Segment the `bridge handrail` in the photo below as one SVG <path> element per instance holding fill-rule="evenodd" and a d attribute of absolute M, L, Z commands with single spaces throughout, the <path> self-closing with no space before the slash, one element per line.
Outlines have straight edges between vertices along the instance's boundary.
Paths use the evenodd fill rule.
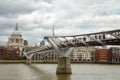
<path fill-rule="evenodd" d="M 120 32 L 120 29 L 115 29 L 117 30 L 105 31 L 93 33 L 90 33 L 78 35 L 74 35 L 62 36 L 53 36 L 55 37 L 51 36 L 46 36 L 43 38 L 53 38 L 64 37 L 62 38 L 67 37 L 71 37 L 82 36 L 93 35 L 98 34 L 109 33 L 113 32 L 111 33 L 116 32 Z"/>

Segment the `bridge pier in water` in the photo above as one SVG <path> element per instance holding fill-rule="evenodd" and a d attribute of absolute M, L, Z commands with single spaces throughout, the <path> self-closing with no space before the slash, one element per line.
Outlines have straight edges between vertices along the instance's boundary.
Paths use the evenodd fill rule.
<path fill-rule="evenodd" d="M 31 64 L 31 59 L 29 57 L 26 61 L 27 64 Z"/>
<path fill-rule="evenodd" d="M 57 67 L 56 74 L 72 74 L 70 61 L 70 57 L 59 57 L 58 59 L 58 63 Z"/>

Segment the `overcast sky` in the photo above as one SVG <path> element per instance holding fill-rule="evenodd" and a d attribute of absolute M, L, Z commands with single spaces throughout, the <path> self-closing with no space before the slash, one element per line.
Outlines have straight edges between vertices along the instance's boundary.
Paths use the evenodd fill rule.
<path fill-rule="evenodd" d="M 0 45 L 6 45 L 9 38 L 15 27 L 16 22 L 18 23 L 20 32 L 22 33 L 24 39 L 28 40 L 30 45 L 34 45 L 36 43 L 41 41 L 44 36 L 48 36 L 52 35 L 52 26 L 55 25 L 55 35 L 69 35 L 80 34 L 96 32 L 103 31 L 111 30 L 116 29 L 120 29 L 120 0 L 0 0 Z"/>

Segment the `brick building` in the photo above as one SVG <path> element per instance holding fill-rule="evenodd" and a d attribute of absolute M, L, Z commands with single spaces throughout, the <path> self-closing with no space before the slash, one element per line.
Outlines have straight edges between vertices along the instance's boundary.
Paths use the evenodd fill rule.
<path fill-rule="evenodd" d="M 14 49 L 10 47 L 0 46 L 0 60 L 19 60 L 20 58 L 19 54 L 20 52 L 19 48 Z"/>
<path fill-rule="evenodd" d="M 111 61 L 112 56 L 110 52 L 110 49 L 96 49 L 95 52 L 95 62 L 98 63 L 110 63 Z"/>

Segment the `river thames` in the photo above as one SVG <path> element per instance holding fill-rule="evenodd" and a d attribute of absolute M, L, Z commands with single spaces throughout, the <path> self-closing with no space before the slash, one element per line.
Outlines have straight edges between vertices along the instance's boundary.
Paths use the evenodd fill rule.
<path fill-rule="evenodd" d="M 71 64 L 72 72 L 72 74 L 70 75 L 56 75 L 56 70 L 57 64 L 33 64 L 29 65 L 23 64 L 0 64 L 0 80 L 120 80 L 120 65 L 101 64 Z"/>

